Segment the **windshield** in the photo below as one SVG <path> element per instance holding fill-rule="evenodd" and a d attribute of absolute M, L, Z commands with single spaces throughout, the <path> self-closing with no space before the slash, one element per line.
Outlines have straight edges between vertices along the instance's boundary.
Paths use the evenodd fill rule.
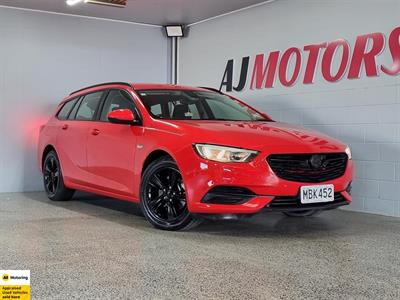
<path fill-rule="evenodd" d="M 145 106 L 151 115 L 156 118 L 174 120 L 220 120 L 243 121 L 271 121 L 248 106 L 227 96 L 214 92 L 202 91 L 180 90 L 142 90 L 138 92 Z"/>

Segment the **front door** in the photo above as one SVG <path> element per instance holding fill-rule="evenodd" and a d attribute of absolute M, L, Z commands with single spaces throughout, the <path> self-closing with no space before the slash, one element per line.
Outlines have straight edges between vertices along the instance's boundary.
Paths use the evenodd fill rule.
<path fill-rule="evenodd" d="M 88 133 L 87 150 L 87 168 L 90 173 L 91 178 L 90 182 L 94 187 L 109 192 L 129 196 L 133 194 L 134 180 L 134 163 L 137 139 L 141 130 L 141 126 L 136 126 L 110 123 L 107 117 L 108 113 L 116 109 L 130 109 L 138 118 L 133 101 L 127 92 L 123 90 L 110 90 L 106 98 L 98 121 L 92 123 Z"/>

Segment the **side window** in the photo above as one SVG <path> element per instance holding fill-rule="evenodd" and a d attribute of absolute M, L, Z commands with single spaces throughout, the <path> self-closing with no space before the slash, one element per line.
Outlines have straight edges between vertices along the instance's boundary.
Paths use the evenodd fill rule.
<path fill-rule="evenodd" d="M 80 105 L 75 118 L 77 120 L 93 120 L 95 113 L 100 102 L 102 97 L 103 91 L 99 92 L 97 92 L 85 95 Z"/>
<path fill-rule="evenodd" d="M 74 120 L 78 109 L 83 98 L 84 97 L 80 97 L 79 100 L 76 101 L 76 103 L 74 107 L 70 113 L 68 117 L 68 120 Z"/>
<path fill-rule="evenodd" d="M 169 107 L 170 113 L 172 110 L 172 116 L 171 114 L 170 118 L 175 119 L 198 119 L 200 118 L 200 114 L 198 108 L 196 104 L 192 103 L 189 104 L 186 100 L 180 100 L 173 103 L 169 101 Z M 170 106 L 172 105 L 173 107 Z"/>
<path fill-rule="evenodd" d="M 191 115 L 191 119 L 200 119 L 200 113 L 196 104 L 189 104 L 189 112 Z"/>
<path fill-rule="evenodd" d="M 121 90 L 110 90 L 110 91 L 105 101 L 100 118 L 101 121 L 108 121 L 108 114 L 113 111 L 119 109 L 128 109 L 132 111 L 135 116 L 136 114 L 135 106 L 132 99 L 131 98 L 125 91 Z"/>
<path fill-rule="evenodd" d="M 162 116 L 162 111 L 161 104 L 156 104 L 150 107 L 150 109 L 151 113 L 156 116 Z"/>
<path fill-rule="evenodd" d="M 62 120 L 66 120 L 68 117 L 72 108 L 73 108 L 75 103 L 76 103 L 77 99 L 73 99 L 65 103 L 57 115 L 58 119 Z"/>

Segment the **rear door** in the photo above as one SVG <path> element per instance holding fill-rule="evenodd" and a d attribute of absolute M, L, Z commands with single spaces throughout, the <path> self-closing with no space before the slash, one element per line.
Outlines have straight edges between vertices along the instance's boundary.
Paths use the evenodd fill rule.
<path fill-rule="evenodd" d="M 134 159 L 136 148 L 137 138 L 141 131 L 141 126 L 110 123 L 107 117 L 108 113 L 116 109 L 130 109 L 139 121 L 140 116 L 132 99 L 127 91 L 119 89 L 111 89 L 108 93 L 103 104 L 103 106 L 97 122 L 92 122 L 89 130 L 87 146 L 87 152 L 88 170 L 91 175 L 91 184 L 95 185 L 97 189 L 102 189 L 106 191 L 122 195 L 132 195 L 134 184 Z"/>
<path fill-rule="evenodd" d="M 78 184 L 87 184 L 89 180 L 87 169 L 86 144 L 90 124 L 95 117 L 100 105 L 104 91 L 100 91 L 82 96 L 75 104 L 72 110 L 64 120 L 61 120 L 59 132 L 57 139 L 57 148 L 62 167 L 63 175 L 65 180 L 71 182 Z"/>

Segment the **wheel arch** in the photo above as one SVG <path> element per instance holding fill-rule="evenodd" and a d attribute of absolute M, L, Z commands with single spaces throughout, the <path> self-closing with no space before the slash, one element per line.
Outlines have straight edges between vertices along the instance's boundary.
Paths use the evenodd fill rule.
<path fill-rule="evenodd" d="M 42 154 L 41 161 L 41 166 L 40 164 L 41 170 L 42 170 L 45 158 L 46 158 L 47 154 L 51 151 L 53 151 L 57 153 L 57 152 L 54 146 L 50 144 L 48 144 L 44 149 Z"/>
<path fill-rule="evenodd" d="M 167 156 L 174 160 L 176 163 L 176 161 L 173 156 L 168 152 L 162 149 L 156 149 L 149 153 L 143 163 L 141 170 L 141 175 L 142 177 L 143 173 L 145 170 L 151 163 L 152 162 L 160 158 L 160 157 Z"/>

